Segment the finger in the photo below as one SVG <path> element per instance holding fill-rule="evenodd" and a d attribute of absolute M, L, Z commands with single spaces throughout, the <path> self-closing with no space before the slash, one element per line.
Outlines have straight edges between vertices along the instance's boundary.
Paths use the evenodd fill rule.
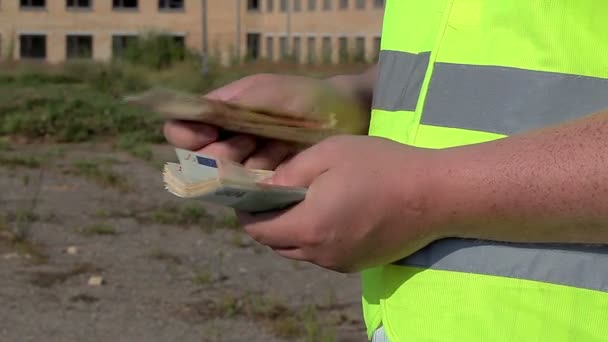
<path fill-rule="evenodd" d="M 255 137 L 247 135 L 237 135 L 226 140 L 216 142 L 206 146 L 199 151 L 201 153 L 210 155 L 218 158 L 225 159 L 241 163 L 250 155 L 251 155 L 257 146 L 257 141 Z"/>
<path fill-rule="evenodd" d="M 175 120 L 168 120 L 164 126 L 164 135 L 169 143 L 178 148 L 190 150 L 198 150 L 215 141 L 218 137 L 218 129 L 212 126 L 199 123 L 190 122 Z"/>
<path fill-rule="evenodd" d="M 311 262 L 311 260 L 309 256 L 302 249 L 298 248 L 287 248 L 289 249 L 272 248 L 274 252 L 283 257 L 286 258 L 294 260 Z"/>
<path fill-rule="evenodd" d="M 278 141 L 269 141 L 246 160 L 245 164 L 246 168 L 257 169 L 273 170 L 289 156 L 293 149 L 290 144 Z"/>
<path fill-rule="evenodd" d="M 308 187 L 312 182 L 326 171 L 337 162 L 339 162 L 340 155 L 326 148 L 322 142 L 296 154 L 277 168 L 274 175 L 265 183 L 288 186 Z"/>
<path fill-rule="evenodd" d="M 265 76 L 261 75 L 252 75 L 230 83 L 222 87 L 216 89 L 212 91 L 205 95 L 205 97 L 218 100 L 227 101 L 231 100 L 243 93 L 246 93 L 252 85 L 260 82 Z"/>
<path fill-rule="evenodd" d="M 308 234 L 308 224 L 309 220 L 303 219 L 305 201 L 291 208 L 268 213 L 257 214 L 239 213 L 239 218 L 245 231 L 255 240 L 264 245 L 270 246 L 274 249 L 288 249 L 299 248 L 308 243 L 305 238 Z"/>

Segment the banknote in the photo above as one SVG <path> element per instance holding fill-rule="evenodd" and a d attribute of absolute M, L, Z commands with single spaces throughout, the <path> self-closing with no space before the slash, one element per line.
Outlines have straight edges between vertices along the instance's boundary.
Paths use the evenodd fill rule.
<path fill-rule="evenodd" d="M 312 145 L 328 137 L 343 132 L 338 128 L 335 113 L 327 113 L 317 120 L 300 117 L 295 117 L 279 113 L 256 111 L 227 102 L 205 98 L 205 97 L 162 88 L 154 88 L 147 91 L 125 97 L 125 102 L 160 114 L 167 118 L 201 122 L 220 127 L 228 131 L 248 134 L 285 141 L 307 146 Z"/>
<path fill-rule="evenodd" d="M 256 213 L 282 209 L 302 201 L 306 195 L 306 188 L 279 186 L 260 183 L 266 178 L 272 176 L 272 171 L 248 169 L 237 163 L 219 159 L 210 156 L 181 149 L 175 149 L 179 163 L 166 163 L 164 168 L 163 179 L 166 189 L 174 195 L 185 198 L 195 198 L 201 201 L 229 207 L 246 212 Z"/>

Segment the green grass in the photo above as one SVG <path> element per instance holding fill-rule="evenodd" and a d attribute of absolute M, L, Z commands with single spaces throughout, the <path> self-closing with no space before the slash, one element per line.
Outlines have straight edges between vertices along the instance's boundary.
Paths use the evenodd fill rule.
<path fill-rule="evenodd" d="M 184 206 L 178 206 L 167 204 L 165 204 L 153 211 L 149 216 L 149 217 L 154 223 L 168 225 L 194 225 L 203 226 L 208 224 L 211 219 L 211 215 L 200 205 L 196 205 L 192 204 Z"/>
<path fill-rule="evenodd" d="M 33 169 L 40 168 L 43 162 L 38 158 L 34 156 L 11 156 L 0 154 L 0 166 L 9 168 L 11 169 L 19 167 L 28 168 Z"/>
<path fill-rule="evenodd" d="M 321 314 L 315 305 L 308 305 L 299 309 L 295 309 L 289 306 L 278 297 L 257 293 L 236 294 L 228 292 L 190 306 L 188 311 L 196 313 L 199 319 L 205 320 L 220 318 L 228 319 L 235 318 L 245 318 L 262 325 L 275 336 L 291 340 L 296 339 L 306 341 L 335 341 L 335 331 Z"/>

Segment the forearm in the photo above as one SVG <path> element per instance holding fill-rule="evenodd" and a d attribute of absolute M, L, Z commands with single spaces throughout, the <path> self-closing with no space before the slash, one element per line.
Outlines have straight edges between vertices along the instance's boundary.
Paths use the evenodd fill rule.
<path fill-rule="evenodd" d="M 440 219 L 446 236 L 466 237 L 504 241 L 537 242 L 608 243 L 608 110 L 567 124 L 486 143 L 438 151 L 439 162 L 434 178 L 438 181 L 432 191 L 436 214 Z"/>
<path fill-rule="evenodd" d="M 330 83 L 334 84 L 337 88 L 355 98 L 359 101 L 364 109 L 369 112 L 371 111 L 373 95 L 374 90 L 377 78 L 377 65 L 375 64 L 364 72 L 360 74 L 350 75 L 338 75 L 327 79 Z"/>

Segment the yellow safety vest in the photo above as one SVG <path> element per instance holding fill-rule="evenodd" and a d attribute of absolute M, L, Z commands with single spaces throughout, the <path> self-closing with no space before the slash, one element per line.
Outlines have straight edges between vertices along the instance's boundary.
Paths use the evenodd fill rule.
<path fill-rule="evenodd" d="M 381 136 L 410 145 L 428 148 L 442 148 L 484 142 L 578 118 L 608 107 L 608 0 L 387 0 L 379 63 L 379 77 L 373 105 L 370 135 Z M 502 243 L 467 239 L 443 239 L 396 263 L 363 271 L 363 309 L 369 337 L 381 325 L 391 342 L 411 341 L 608 341 L 608 247 L 576 245 Z"/>

